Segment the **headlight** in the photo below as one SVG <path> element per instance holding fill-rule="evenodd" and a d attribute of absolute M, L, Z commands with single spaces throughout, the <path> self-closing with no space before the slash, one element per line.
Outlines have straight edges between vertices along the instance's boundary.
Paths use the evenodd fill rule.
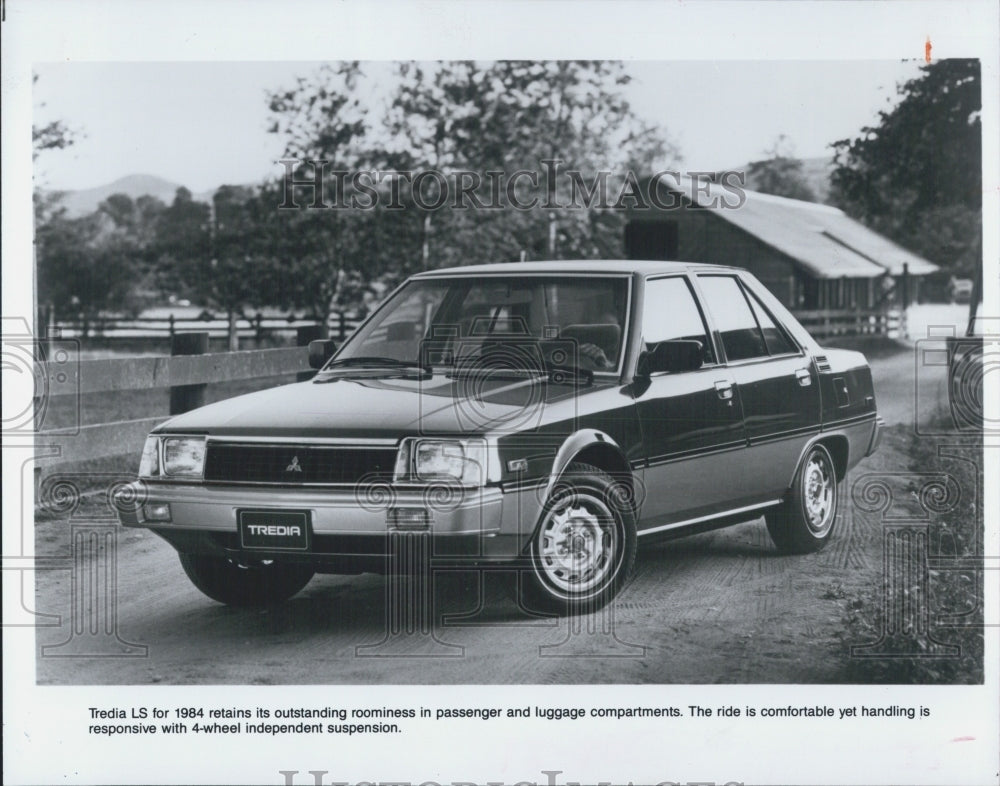
<path fill-rule="evenodd" d="M 145 478 L 158 476 L 160 472 L 159 461 L 159 438 L 155 436 L 149 435 L 145 442 L 140 462 L 138 474 L 140 478 Z"/>
<path fill-rule="evenodd" d="M 484 484 L 486 477 L 486 444 L 481 440 L 407 439 L 401 446 L 396 465 L 395 480 L 425 482 L 437 480 L 450 480 L 469 486 L 479 486 Z"/>
<path fill-rule="evenodd" d="M 166 476 L 201 477 L 203 470 L 205 456 L 206 442 L 204 437 L 164 437 L 163 442 L 163 471 Z"/>

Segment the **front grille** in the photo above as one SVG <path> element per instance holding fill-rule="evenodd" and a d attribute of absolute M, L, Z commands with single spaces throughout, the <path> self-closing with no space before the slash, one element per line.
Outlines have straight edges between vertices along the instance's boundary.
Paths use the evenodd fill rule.
<path fill-rule="evenodd" d="M 299 484 L 352 484 L 362 480 L 391 479 L 397 451 L 395 447 L 333 446 L 305 446 L 290 444 L 272 445 L 209 442 L 207 448 L 204 476 L 205 481 Z"/>

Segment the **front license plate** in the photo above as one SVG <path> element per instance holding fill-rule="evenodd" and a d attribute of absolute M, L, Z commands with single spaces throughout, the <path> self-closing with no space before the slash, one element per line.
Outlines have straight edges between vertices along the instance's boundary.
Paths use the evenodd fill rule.
<path fill-rule="evenodd" d="M 308 550 L 310 540 L 308 512 L 255 510 L 240 510 L 237 515 L 242 547 L 248 549 L 285 550 Z"/>

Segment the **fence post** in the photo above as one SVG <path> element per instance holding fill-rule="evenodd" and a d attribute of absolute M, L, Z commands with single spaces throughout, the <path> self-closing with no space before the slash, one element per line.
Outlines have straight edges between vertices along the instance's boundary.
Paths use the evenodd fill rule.
<path fill-rule="evenodd" d="M 173 313 L 170 313 L 169 318 L 169 336 L 172 343 L 175 333 L 175 317 Z"/>
<path fill-rule="evenodd" d="M 174 415 L 189 411 L 204 405 L 206 384 L 176 385 L 170 388 L 170 414 Z M 209 344 L 209 332 L 202 332 L 177 333 L 171 336 L 171 356 L 207 354 Z"/>

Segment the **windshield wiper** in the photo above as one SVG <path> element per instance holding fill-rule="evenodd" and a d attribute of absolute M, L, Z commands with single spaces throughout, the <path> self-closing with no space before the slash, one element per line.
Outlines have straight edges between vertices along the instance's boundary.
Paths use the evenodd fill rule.
<path fill-rule="evenodd" d="M 432 373 L 431 367 L 414 360 L 401 360 L 396 358 L 379 356 L 355 356 L 331 361 L 323 370 L 330 370 L 340 367 L 371 366 L 393 368 L 417 368 L 428 375 Z"/>

